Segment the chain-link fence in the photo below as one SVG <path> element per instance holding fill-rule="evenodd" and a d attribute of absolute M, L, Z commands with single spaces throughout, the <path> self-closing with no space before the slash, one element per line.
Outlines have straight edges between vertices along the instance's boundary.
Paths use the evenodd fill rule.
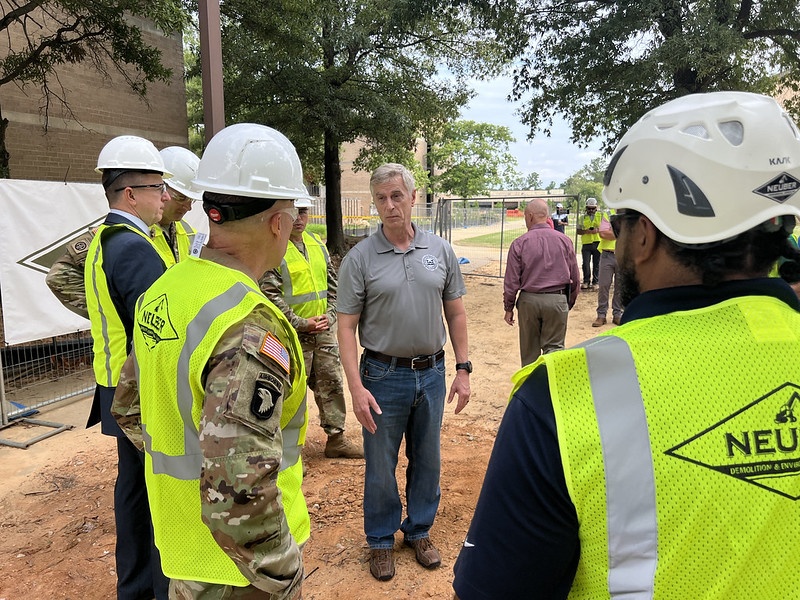
<path fill-rule="evenodd" d="M 450 241 L 459 258 L 463 274 L 504 277 L 507 252 L 511 242 L 527 231 L 523 213 L 525 205 L 538 196 L 528 197 L 496 198 L 441 199 L 437 204 L 434 221 L 434 232 Z M 544 198 L 548 203 L 551 214 L 555 212 L 556 203 L 573 196 L 554 196 Z M 571 239 L 575 239 L 575 226 L 573 221 L 569 221 L 565 232 Z"/>

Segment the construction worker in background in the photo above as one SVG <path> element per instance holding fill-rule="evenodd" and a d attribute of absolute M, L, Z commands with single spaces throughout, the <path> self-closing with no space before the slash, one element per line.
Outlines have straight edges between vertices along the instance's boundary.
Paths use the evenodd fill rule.
<path fill-rule="evenodd" d="M 200 194 L 192 189 L 191 182 L 195 176 L 199 160 L 196 155 L 187 149 L 180 147 L 169 147 L 160 151 L 165 167 L 174 176 L 166 181 L 169 198 L 164 204 L 161 220 L 150 228 L 154 246 L 167 267 L 187 256 L 196 232 L 182 217 L 191 209 L 191 202 L 200 199 Z M 84 285 L 84 266 L 88 249 L 96 230 L 93 229 L 68 243 L 65 252 L 51 267 L 45 279 L 47 286 L 65 307 L 75 313 L 88 319 L 88 312 L 86 308 L 86 293 Z"/>
<path fill-rule="evenodd" d="M 117 596 L 118 600 L 167 599 L 168 581 L 161 571 L 158 553 L 153 543 L 151 522 L 146 493 L 143 455 L 127 438 L 112 417 L 110 410 L 120 371 L 130 349 L 136 299 L 165 271 L 165 266 L 152 243 L 149 228 L 162 218 L 163 205 L 168 199 L 164 179 L 171 176 L 155 146 L 149 141 L 135 136 L 120 136 L 109 141 L 100 152 L 96 170 L 102 174 L 102 183 L 110 208 L 109 214 L 92 239 L 86 253 L 85 284 L 87 307 L 93 340 L 93 365 L 96 387 L 87 428 L 101 422 L 101 433 L 117 438 L 118 472 L 114 492 L 114 506 L 116 529 L 116 550 Z"/>
<path fill-rule="evenodd" d="M 585 214 L 580 222 L 581 226 L 577 228 L 577 233 L 581 235 L 581 247 L 583 282 L 580 289 L 596 290 L 598 282 L 600 252 L 598 248 L 600 239 L 599 231 L 602 215 L 597 210 L 598 204 L 595 198 L 587 198 L 585 209 Z"/>
<path fill-rule="evenodd" d="M 618 267 L 615 254 L 616 239 L 610 224 L 610 215 L 614 214 L 613 208 L 608 215 L 603 214 L 598 234 L 600 238 L 598 249 L 600 253 L 599 268 L 597 316 L 591 327 L 599 327 L 606 324 L 610 290 L 613 282 L 614 291 L 612 298 L 612 321 L 615 326 L 620 324 L 623 311 L 621 299 L 621 287 L 618 281 Z"/>
<path fill-rule="evenodd" d="M 203 190 L 203 208 L 209 218 L 210 238 L 199 259 L 194 254 L 171 268 L 148 289 L 137 303 L 133 352 L 124 367 L 113 410 L 121 426 L 137 445 L 144 445 L 148 493 L 155 534 L 172 598 L 300 599 L 303 570 L 300 549 L 310 535 L 310 521 L 302 491 L 302 447 L 307 429 L 306 386 L 302 349 L 294 329 L 279 310 L 260 291 L 256 280 L 266 271 L 280 266 L 297 213 L 293 200 L 306 196 L 301 164 L 292 143 L 278 131 L 262 125 L 236 124 L 222 130 L 210 140 L 201 160 L 194 185 Z"/>
<path fill-rule="evenodd" d="M 303 349 L 308 386 L 312 390 L 319 412 L 320 424 L 327 436 L 324 453 L 327 458 L 363 458 L 363 450 L 345 437 L 346 404 L 343 387 L 343 376 L 336 331 L 336 306 L 337 276 L 324 243 L 314 234 L 306 231 L 309 218 L 308 210 L 314 205 L 309 198 L 301 198 L 296 201 L 298 216 L 293 225 L 287 250 L 279 268 L 267 271 L 259 281 L 260 290 L 280 309 L 297 332 Z"/>
<path fill-rule="evenodd" d="M 200 200 L 202 196 L 200 192 L 194 190 L 191 182 L 196 175 L 200 159 L 192 152 L 184 147 L 170 146 L 159 151 L 165 164 L 173 175 L 167 182 L 169 200 L 164 204 L 163 216 L 159 223 L 152 228 L 154 245 L 168 267 L 188 257 L 196 231 L 183 218 L 192 208 L 192 202 Z"/>
<path fill-rule="evenodd" d="M 460 599 L 541 597 L 553 599 L 646 598 L 762 599 L 795 598 L 800 587 L 800 571 L 791 552 L 800 526 L 800 445 L 790 417 L 800 386 L 800 302 L 784 280 L 766 277 L 778 257 L 797 258 L 798 252 L 788 241 L 800 211 L 800 130 L 772 98 L 740 91 L 685 95 L 647 113 L 621 139 L 605 174 L 604 202 L 618 211 L 612 218 L 625 312 L 621 325 L 575 348 L 549 354 L 515 375 L 515 386 L 497 437 L 473 520 L 455 567 L 454 587 Z"/>
<path fill-rule="evenodd" d="M 556 211 L 551 215 L 551 219 L 553 223 L 553 228 L 557 231 L 564 233 L 567 225 L 568 225 L 568 212 L 564 208 L 562 203 L 557 203 L 555 207 Z"/>

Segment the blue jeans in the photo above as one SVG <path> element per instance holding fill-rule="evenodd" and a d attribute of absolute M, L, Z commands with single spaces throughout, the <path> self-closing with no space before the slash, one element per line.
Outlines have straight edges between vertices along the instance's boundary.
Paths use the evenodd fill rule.
<path fill-rule="evenodd" d="M 362 356 L 360 369 L 362 384 L 375 398 L 382 411 L 380 415 L 373 413 L 377 429 L 374 435 L 362 428 L 366 466 L 364 496 L 364 529 L 370 549 L 388 549 L 393 547 L 395 532 L 400 528 L 407 540 L 412 541 L 427 537 L 437 512 L 440 499 L 440 432 L 443 416 L 445 393 L 445 370 L 444 359 L 440 359 L 433 368 L 416 371 Z M 405 435 L 407 463 L 406 476 L 407 517 L 401 523 L 402 507 L 395 475 L 400 444 Z"/>

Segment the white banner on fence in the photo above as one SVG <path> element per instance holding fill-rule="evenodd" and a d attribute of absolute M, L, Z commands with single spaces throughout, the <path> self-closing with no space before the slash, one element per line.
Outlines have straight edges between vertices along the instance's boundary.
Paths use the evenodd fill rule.
<path fill-rule="evenodd" d="M 6 344 L 16 344 L 89 329 L 89 322 L 63 307 L 46 286 L 45 276 L 54 261 L 63 254 L 67 243 L 103 222 L 108 211 L 108 204 L 100 184 L 65 183 L 18 180 L 0 180 L 0 212 L 3 216 L 0 238 L 0 290 L 2 294 L 3 323 Z M 200 204 L 196 202 L 193 209 L 184 218 L 199 231 L 208 232 L 208 222 Z"/>

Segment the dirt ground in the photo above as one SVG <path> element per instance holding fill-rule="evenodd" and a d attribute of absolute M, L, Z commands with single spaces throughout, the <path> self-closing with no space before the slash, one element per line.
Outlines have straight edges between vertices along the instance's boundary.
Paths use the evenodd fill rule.
<path fill-rule="evenodd" d="M 442 567 L 428 572 L 415 562 L 412 549 L 402 547 L 402 535 L 396 536 L 396 576 L 390 582 L 378 582 L 368 574 L 368 553 L 363 534 L 361 501 L 364 470 L 363 460 L 330 460 L 323 457 L 324 439 L 314 403 L 309 401 L 310 419 L 308 441 L 303 456 L 309 470 L 303 487 L 311 516 L 312 534 L 304 552 L 306 575 L 303 592 L 306 600 L 401 598 L 452 598 L 452 569 L 470 521 L 495 436 L 511 386 L 510 378 L 519 365 L 518 330 L 503 323 L 502 280 L 474 275 L 466 277 L 468 292 L 466 299 L 471 359 L 475 370 L 471 377 L 472 399 L 462 415 L 453 415 L 453 405 L 447 406 L 442 433 L 442 502 L 430 537 L 442 553 Z M 113 598 L 115 594 L 113 497 L 115 454 L 113 439 L 100 435 L 98 428 L 82 429 L 89 407 L 88 398 L 54 405 L 34 418 L 75 425 L 72 429 L 42 440 L 25 450 L 0 446 L 0 515 L 0 600 L 55 598 L 76 600 Z M 611 326 L 593 329 L 597 292 L 583 292 L 570 315 L 566 345 L 573 345 Z M 0 433 L 4 438 L 27 439 L 47 431 L 41 427 L 18 423 Z M 354 417 L 348 416 L 348 436 L 359 441 L 360 429 Z M 402 450 L 397 479 L 402 484 L 406 465 Z M 497 266 L 486 265 L 486 272 L 497 273 Z M 448 368 L 452 369 L 452 351 L 448 352 Z"/>

